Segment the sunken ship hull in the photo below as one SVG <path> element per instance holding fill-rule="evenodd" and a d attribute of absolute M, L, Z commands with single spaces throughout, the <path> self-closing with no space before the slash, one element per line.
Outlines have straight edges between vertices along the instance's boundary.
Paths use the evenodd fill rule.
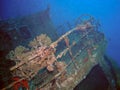
<path fill-rule="evenodd" d="M 4 71 L 1 71 L 3 74 L 1 78 L 6 78 L 6 80 L 2 79 L 2 81 L 4 84 L 1 89 L 4 90 L 18 90 L 22 89 L 31 90 L 74 90 L 72 89 L 78 90 L 81 88 L 77 86 L 87 79 L 89 75 L 95 67 L 99 67 L 100 68 L 107 83 L 107 86 L 103 89 L 102 87 L 102 90 L 116 90 L 116 82 L 112 73 L 111 72 L 111 68 L 107 61 L 105 60 L 104 56 L 107 43 L 106 39 L 103 33 L 98 30 L 98 26 L 100 26 L 96 22 L 93 17 L 89 16 L 88 20 L 82 20 L 82 17 L 78 19 L 79 23 L 77 22 L 78 25 L 75 26 L 62 35 L 58 36 L 54 27 L 51 21 L 50 20 L 48 10 L 47 10 L 43 12 L 42 12 L 36 16 L 31 16 L 13 20 L 8 20 L 4 22 L 1 22 L 1 32 L 5 33 L 9 37 L 10 41 L 7 46 L 2 46 L 1 50 L 2 54 L 3 52 L 4 58 L 1 58 L 4 63 L 5 59 L 13 63 L 9 67 L 7 71 L 11 74 L 10 75 L 6 74 L 6 77 L 4 77 Z M 0 41 L 6 43 L 7 41 L 3 39 Z M 10 24 L 9 23 L 13 21 L 15 22 Z M 4 38 L 7 36 L 0 36 Z M 16 26 L 18 28 L 12 28 Z M 81 89 L 84 90 L 88 90 L 86 89 Z M 18 39 L 20 40 L 18 43 Z M 19 28 L 20 30 L 17 29 Z M 19 36 L 22 35 L 24 36 Z"/>

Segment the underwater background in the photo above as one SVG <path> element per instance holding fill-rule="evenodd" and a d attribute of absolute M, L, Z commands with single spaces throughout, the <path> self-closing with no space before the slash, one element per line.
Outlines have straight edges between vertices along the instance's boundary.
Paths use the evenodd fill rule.
<path fill-rule="evenodd" d="M 64 23 L 68 22 L 73 23 L 74 20 L 78 17 L 83 14 L 89 14 L 93 16 L 100 21 L 102 29 L 102 32 L 104 32 L 107 38 L 108 42 L 106 53 L 110 56 L 120 65 L 119 57 L 120 53 L 120 15 L 120 0 L 0 0 L 0 20 L 6 20 L 4 19 L 19 17 L 32 14 L 43 10 L 48 6 L 50 7 L 50 16 L 53 22 L 56 27 L 60 25 L 64 25 Z M 63 31 L 63 33 L 65 32 L 67 31 Z M 61 31 L 57 31 L 60 32 L 61 34 Z"/>
<path fill-rule="evenodd" d="M 66 66 L 65 63 L 68 64 L 68 61 L 74 59 L 69 57 L 75 56 L 75 53 L 79 53 L 78 48 L 80 48 L 83 53 L 87 45 L 92 45 L 88 43 L 91 40 L 96 41 L 100 45 L 98 49 L 94 51 L 99 51 L 102 53 L 94 54 L 92 55 L 89 49 L 87 50 L 88 56 L 80 53 L 80 57 L 78 54 L 79 61 L 77 62 L 80 70 L 76 74 L 76 67 L 72 67 L 77 64 L 73 63 L 66 68 L 68 77 L 65 77 L 66 73 L 63 72 L 60 77 L 62 77 L 57 81 L 64 79 L 63 81 L 70 80 L 68 79 L 74 78 L 73 82 L 81 81 L 74 89 L 75 90 L 90 90 L 120 90 L 120 63 L 119 59 L 120 49 L 120 30 L 119 32 L 120 26 L 120 0 L 0 0 L 0 40 L 4 41 L 0 41 L 0 83 L 3 83 L 3 85 L 0 85 L 0 89 L 8 86 L 11 82 L 16 81 L 13 79 L 19 79 L 24 76 L 24 72 L 27 77 L 26 79 L 18 83 L 19 85 L 21 82 L 25 85 L 16 88 L 29 88 L 33 90 L 40 88 L 45 84 L 46 86 L 45 88 L 52 84 L 51 88 L 55 88 L 56 84 L 56 78 L 51 78 L 59 72 L 58 70 L 59 68 L 56 69 L 57 65 L 59 66 L 59 63 L 56 64 L 53 62 L 55 64 L 54 67 L 50 66 L 51 64 L 44 67 L 45 64 L 51 60 L 55 60 L 54 55 L 49 61 L 49 58 L 45 58 L 43 63 L 41 60 L 43 59 L 33 59 L 32 65 L 38 60 L 41 62 L 40 67 L 35 64 L 36 67 L 31 67 L 30 63 L 24 63 L 21 71 L 19 73 L 19 68 L 13 68 L 18 65 L 10 61 L 16 59 L 21 60 L 28 60 L 29 55 L 33 58 L 37 53 L 28 53 L 33 51 L 46 52 L 39 49 L 44 48 L 44 47 L 39 48 L 39 46 L 43 44 L 43 42 L 38 44 L 38 46 L 31 43 L 29 43 L 28 50 L 21 46 L 17 46 L 20 45 L 26 46 L 31 39 L 31 42 L 38 40 L 41 37 L 47 37 L 47 41 L 48 45 L 62 35 L 69 31 L 70 32 L 72 28 L 76 27 L 81 19 L 80 18 L 84 19 L 87 15 L 91 17 L 91 15 L 94 22 L 93 25 L 95 28 L 95 32 L 93 34 L 94 37 L 90 37 L 86 35 L 85 38 L 83 33 L 76 31 L 72 33 L 67 37 L 63 37 L 65 42 L 59 42 L 60 46 L 56 47 L 56 51 L 55 56 L 58 57 L 60 52 L 68 46 L 74 44 L 72 41 L 78 42 L 78 43 L 75 47 L 70 50 L 73 50 L 73 55 L 69 52 L 63 58 L 59 59 L 57 58 L 58 62 L 62 62 L 64 61 L 66 62 L 61 64 L 64 65 L 60 67 L 64 68 Z M 15 48 L 12 55 L 12 52 L 4 57 L 1 56 L 9 52 L 9 50 Z M 20 51 L 24 49 L 22 53 L 18 53 L 21 58 L 17 57 L 17 52 L 20 47 Z M 100 44 L 101 41 L 104 40 L 104 33 L 107 40 L 107 49 L 106 46 L 106 40 Z M 100 63 L 92 67 L 96 62 L 94 62 L 95 58 Z M 49 51 L 54 52 L 54 50 L 49 48 L 44 49 Z M 72 82 L 70 86 L 69 82 L 67 86 L 69 87 L 74 84 Z M 34 72 L 33 75 L 35 77 L 31 77 L 31 72 Z M 80 43 L 77 39 L 83 39 Z M 64 82 L 60 84 L 64 87 Z M 36 56 L 42 57 L 42 54 Z M 16 58 L 7 58 L 11 56 Z M 44 83 L 51 82 L 48 85 Z M 38 35 L 42 33 L 38 39 Z M 76 36 L 80 34 L 80 38 Z M 91 54 L 94 58 L 90 58 Z M 80 77 L 79 80 L 75 77 Z M 14 69 L 15 73 L 11 71 Z M 28 56 L 25 59 L 24 56 Z M 17 83 L 14 85 L 18 86 Z M 8 22 L 4 22 L 4 20 L 7 21 Z M 50 38 L 46 36 L 47 34 Z M 15 88 L 14 86 L 10 88 Z M 83 15 L 83 17 L 79 16 Z M 90 35 L 92 36 L 92 32 Z M 34 36 L 34 40 L 32 40 Z M 33 46 L 32 48 L 29 46 Z M 105 52 L 104 54 L 104 50 L 106 50 Z M 15 89 L 13 90 L 19 90 Z M 94 20 L 95 17 L 95 22 Z M 19 67 L 20 63 L 18 66 Z M 48 90 L 50 89 L 45 89 Z"/>

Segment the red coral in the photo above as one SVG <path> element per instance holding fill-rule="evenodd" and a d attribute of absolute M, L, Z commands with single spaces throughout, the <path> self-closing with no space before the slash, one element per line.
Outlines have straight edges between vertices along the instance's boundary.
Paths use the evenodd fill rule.
<path fill-rule="evenodd" d="M 13 85 L 13 90 L 19 90 L 20 87 L 23 87 L 27 89 L 29 88 L 28 81 L 27 80 L 23 80 Z M 21 79 L 18 77 L 13 77 L 12 79 L 13 81 L 17 81 Z"/>

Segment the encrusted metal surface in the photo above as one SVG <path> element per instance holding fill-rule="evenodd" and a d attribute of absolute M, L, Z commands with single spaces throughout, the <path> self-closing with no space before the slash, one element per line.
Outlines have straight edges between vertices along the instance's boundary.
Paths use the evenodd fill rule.
<path fill-rule="evenodd" d="M 33 90 L 37 89 L 38 90 L 51 90 L 49 89 L 58 90 L 73 90 L 74 87 L 80 82 L 84 79 L 85 79 L 87 75 L 94 66 L 98 64 L 102 65 L 101 61 L 103 57 L 104 52 L 106 45 L 106 41 L 104 35 L 104 34 L 99 31 L 96 30 L 97 26 L 94 22 L 93 24 L 93 19 L 90 18 L 90 19 L 83 22 L 78 25 L 61 36 L 56 41 L 52 42 L 49 44 L 43 44 L 42 39 L 40 37 L 36 42 L 36 39 L 32 40 L 36 43 L 34 45 L 33 41 L 31 45 L 35 47 L 28 49 L 30 50 L 25 49 L 23 50 L 22 54 L 17 55 L 14 52 L 14 56 L 16 55 L 16 58 L 11 58 L 15 61 L 18 60 L 15 66 L 11 67 L 11 73 L 12 73 L 14 77 L 19 77 L 19 80 L 24 79 L 28 82 L 29 86 L 27 89 Z M 2 89 L 10 88 L 16 84 L 16 85 L 20 82 L 16 81 L 15 82 L 4 88 Z M 46 35 L 44 39 L 44 40 L 48 40 L 50 41 L 49 37 Z M 25 57 L 20 58 L 21 56 L 22 55 Z M 48 41 L 45 42 L 48 43 Z M 23 51 L 25 50 L 27 50 L 27 51 Z"/>

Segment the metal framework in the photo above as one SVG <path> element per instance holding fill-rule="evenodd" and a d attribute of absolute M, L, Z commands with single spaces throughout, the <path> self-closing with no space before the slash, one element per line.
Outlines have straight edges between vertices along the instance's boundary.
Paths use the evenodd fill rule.
<path fill-rule="evenodd" d="M 63 35 L 54 42 L 48 47 L 45 48 L 45 50 L 51 51 L 48 53 L 53 53 L 51 54 L 55 56 L 55 60 L 52 63 L 52 65 L 55 65 L 56 62 L 60 61 L 64 61 L 66 64 L 61 71 L 58 72 L 56 68 L 56 65 L 54 68 L 54 70 L 52 74 L 50 73 L 46 70 L 40 74 L 38 75 L 41 77 L 38 84 L 37 88 L 44 88 L 45 86 L 49 86 L 51 82 L 52 84 L 55 79 L 58 88 L 64 87 L 63 83 L 67 82 L 68 83 L 72 82 L 73 83 L 73 80 L 71 79 L 75 78 L 75 79 L 73 79 L 77 81 L 73 84 L 71 85 L 72 89 L 74 84 L 74 86 L 79 83 L 79 81 L 85 78 L 85 77 L 94 65 L 98 64 L 97 60 L 96 62 L 95 59 L 96 57 L 91 54 L 94 49 L 96 50 L 100 48 L 95 47 L 99 44 L 97 43 L 99 42 L 95 41 L 94 37 L 96 37 L 96 33 L 98 33 L 93 29 L 95 29 L 97 25 L 96 26 L 90 22 L 94 19 L 92 18 L 90 18 L 90 19 L 81 24 L 74 28 L 70 30 Z M 30 64 L 28 63 L 32 61 L 35 60 L 37 61 L 40 58 L 40 62 L 42 62 L 47 58 L 45 57 L 49 57 L 50 54 L 47 54 L 43 57 L 41 57 L 41 55 L 39 52 L 40 49 L 39 48 L 34 51 L 35 52 L 33 55 L 29 55 L 27 60 L 21 62 L 17 64 L 11 68 L 10 69 L 11 72 L 15 70 L 20 70 L 20 66 L 21 68 L 23 65 Z M 36 72 L 32 71 L 25 77 L 21 77 L 21 79 L 12 83 L 6 87 L 1 90 L 5 90 L 12 87 L 17 83 L 23 81 L 21 80 L 27 79 L 29 82 L 33 80 L 33 79 L 38 73 L 41 69 L 46 68 L 46 66 L 41 67 L 43 68 L 38 68 L 38 70 L 34 71 Z M 62 42 L 63 40 L 65 44 L 64 47 L 65 47 L 62 51 L 56 50 L 56 52 L 53 50 L 57 49 L 58 46 L 59 48 L 59 43 Z M 67 73 L 67 79 L 60 83 L 58 81 L 59 79 L 60 81 L 61 77 L 64 73 Z M 78 35 L 77 39 L 71 40 L 72 36 L 75 37 L 76 37 L 76 33 Z M 74 49 L 75 46 L 77 48 L 77 52 L 75 54 L 74 52 L 72 49 L 72 48 Z M 81 43 L 85 45 L 82 46 L 77 46 L 75 45 L 80 45 L 80 42 L 87 42 L 85 43 Z M 67 60 L 63 60 L 65 56 L 68 57 L 70 56 L 70 59 L 69 57 L 67 62 Z M 102 37 L 101 40 L 99 43 L 100 45 L 100 42 L 105 42 L 104 41 L 104 37 Z M 86 62 L 89 63 L 84 66 L 80 64 L 85 64 Z M 89 40 L 90 37 L 92 37 L 93 38 Z M 22 70 L 20 71 L 23 73 L 24 73 Z M 82 72 L 82 74 L 78 73 L 81 72 Z M 86 51 L 88 52 L 83 52 Z M 79 76 L 76 75 L 78 74 Z M 79 77 L 79 80 L 76 79 L 78 79 Z M 61 43 L 60 45 L 62 45 Z M 36 53 L 37 51 L 37 55 Z M 36 59 L 37 57 L 38 59 Z M 76 78 L 74 77 L 78 77 Z M 79 48 L 80 47 L 82 48 Z M 56 54 L 57 53 L 59 54 Z M 85 56 L 87 57 L 84 57 Z M 83 69 L 80 69 L 81 68 Z"/>

